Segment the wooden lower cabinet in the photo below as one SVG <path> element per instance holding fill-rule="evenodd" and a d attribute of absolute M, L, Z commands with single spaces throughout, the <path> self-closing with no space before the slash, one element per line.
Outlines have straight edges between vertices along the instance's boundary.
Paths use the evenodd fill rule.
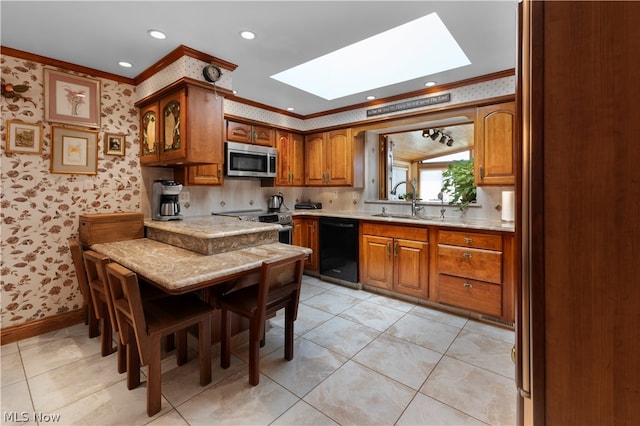
<path fill-rule="evenodd" d="M 363 284 L 377 287 L 416 297 L 427 298 L 429 273 L 428 238 L 428 230 L 424 228 L 407 227 L 370 223 L 362 223 L 361 228 L 360 267 L 360 280 Z"/>
<path fill-rule="evenodd" d="M 445 304 L 485 313 L 494 316 L 500 317 L 502 313 L 501 285 L 443 274 L 438 274 L 438 301 Z"/>
<path fill-rule="evenodd" d="M 436 302 L 466 309 L 502 319 L 509 322 L 514 322 L 513 279 L 513 236 L 500 233 L 487 233 L 481 232 L 444 230 L 439 229 L 438 236 L 435 293 Z"/>
<path fill-rule="evenodd" d="M 364 284 L 386 289 L 393 290 L 393 259 L 391 255 L 391 246 L 393 243 L 393 238 L 370 235 L 363 235 L 361 239 L 360 262 L 360 281 Z"/>
<path fill-rule="evenodd" d="M 415 226 L 389 225 L 383 223 L 362 221 L 360 227 L 360 282 L 364 285 L 384 289 L 389 291 L 475 312 L 512 323 L 515 318 L 514 303 L 515 265 L 514 235 L 506 232 L 449 229 L 436 226 L 419 227 Z M 438 241 L 429 251 L 429 241 Z"/>
<path fill-rule="evenodd" d="M 292 243 L 295 245 L 310 248 L 312 252 L 305 262 L 305 272 L 319 273 L 319 255 L 318 251 L 319 247 L 318 241 L 319 243 L 318 234 L 319 232 L 318 217 L 297 217 L 293 219 L 293 228 Z"/>

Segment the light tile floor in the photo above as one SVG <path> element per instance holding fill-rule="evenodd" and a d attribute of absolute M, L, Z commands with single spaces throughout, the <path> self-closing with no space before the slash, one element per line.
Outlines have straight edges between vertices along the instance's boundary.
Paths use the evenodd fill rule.
<path fill-rule="evenodd" d="M 213 346 L 213 382 L 204 388 L 198 385 L 198 363 L 194 353 L 188 364 L 176 368 L 174 355 L 170 353 L 163 361 L 162 411 L 150 419 L 146 416 L 146 383 L 131 391 L 126 388 L 125 374 L 117 374 L 115 355 L 101 358 L 99 339 L 88 339 L 85 325 L 78 325 L 1 347 L 1 392 L 2 424 L 39 424 L 55 423 L 61 425 L 268 425 L 479 425 L 512 425 L 516 423 L 514 369 L 509 355 L 515 335 L 511 331 L 459 316 L 362 291 L 354 290 L 305 276 L 298 318 L 295 324 L 296 337 L 294 359 L 288 362 L 283 359 L 283 317 L 272 318 L 266 346 L 261 350 L 261 378 L 258 387 L 248 385 L 246 331 L 234 337 L 232 364 L 226 371 L 219 368 L 218 345 Z"/>

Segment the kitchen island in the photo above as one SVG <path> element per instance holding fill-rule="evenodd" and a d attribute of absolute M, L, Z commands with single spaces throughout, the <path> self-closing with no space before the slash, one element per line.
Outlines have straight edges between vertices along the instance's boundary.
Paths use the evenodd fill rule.
<path fill-rule="evenodd" d="M 233 218 L 214 216 L 201 216 L 174 222 L 145 221 L 147 238 L 92 244 L 91 249 L 106 255 L 116 262 L 130 269 L 146 280 L 170 294 L 181 294 L 236 280 L 257 273 L 263 261 L 302 252 L 309 256 L 311 249 L 279 243 L 277 234 L 281 225 L 252 222 L 244 222 Z"/>
<path fill-rule="evenodd" d="M 180 221 L 157 221 L 148 219 L 144 221 L 146 237 L 151 239 L 207 255 L 221 253 L 238 249 L 255 246 L 278 241 L 278 235 L 281 225 L 274 223 L 268 223 L 245 221 L 241 221 L 234 217 L 218 216 L 203 216 L 187 217 Z"/>

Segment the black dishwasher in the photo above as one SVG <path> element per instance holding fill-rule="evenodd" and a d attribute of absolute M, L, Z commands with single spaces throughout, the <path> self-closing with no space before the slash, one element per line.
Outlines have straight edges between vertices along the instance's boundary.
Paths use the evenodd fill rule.
<path fill-rule="evenodd" d="M 334 217 L 320 217 L 319 220 L 320 231 L 319 236 L 319 259 L 320 275 L 334 278 L 345 281 L 356 283 L 358 282 L 358 261 L 359 245 L 358 240 L 358 220 L 354 219 Z"/>

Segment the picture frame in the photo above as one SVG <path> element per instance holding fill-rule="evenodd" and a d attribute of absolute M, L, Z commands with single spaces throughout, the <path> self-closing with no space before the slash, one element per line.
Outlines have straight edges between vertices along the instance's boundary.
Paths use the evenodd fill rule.
<path fill-rule="evenodd" d="M 73 75 L 68 73 L 45 68 L 44 73 L 45 97 L 45 120 L 55 122 L 96 128 L 100 127 L 100 80 Z"/>
<path fill-rule="evenodd" d="M 105 133 L 104 140 L 104 150 L 106 155 L 112 155 L 123 156 L 125 155 L 126 135 L 123 134 Z"/>
<path fill-rule="evenodd" d="M 33 154 L 38 155 L 42 154 L 43 128 L 42 124 L 28 123 L 17 120 L 7 120 L 7 125 L 5 151 L 6 152 L 25 154 Z"/>
<path fill-rule="evenodd" d="M 77 174 L 96 175 L 97 171 L 98 131 L 89 129 L 52 126 L 50 165 L 50 173 Z"/>

